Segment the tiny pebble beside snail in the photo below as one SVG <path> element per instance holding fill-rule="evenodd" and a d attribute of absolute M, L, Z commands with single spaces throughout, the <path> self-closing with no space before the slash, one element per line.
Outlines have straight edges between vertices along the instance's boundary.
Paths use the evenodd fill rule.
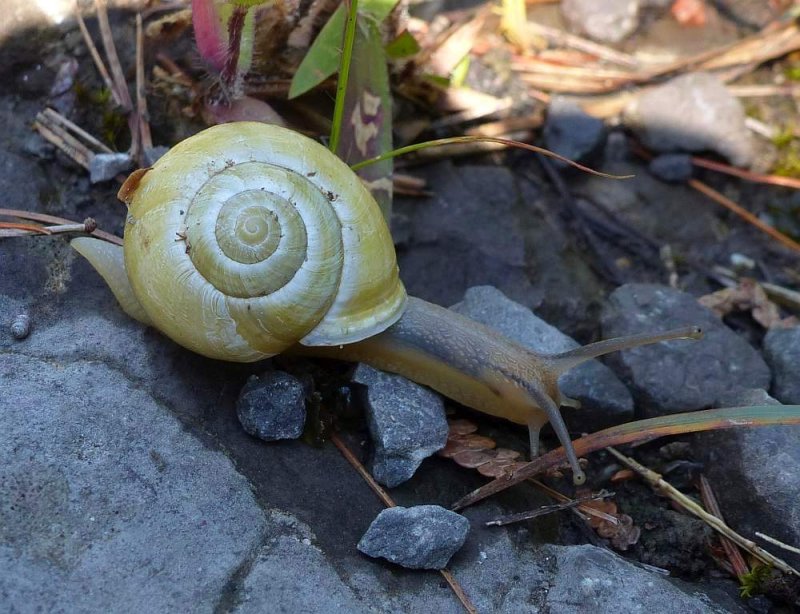
<path fill-rule="evenodd" d="M 134 172 L 119 192 L 128 209 L 123 247 L 86 237 L 74 239 L 71 244 L 99 271 L 128 315 L 155 327 L 184 347 L 213 358 L 247 363 L 288 351 L 364 362 L 424 384 L 467 406 L 529 427 L 532 454 L 537 453 L 539 429 L 549 420 L 566 451 L 577 484 L 585 481 L 558 406 L 573 403 L 561 395 L 556 382 L 560 374 L 576 365 L 609 352 L 670 339 L 700 337 L 699 329 L 689 327 L 664 333 L 603 341 L 551 356 L 534 354 L 485 326 L 446 309 L 407 295 L 399 278 L 392 238 L 378 207 L 355 173 L 321 144 L 288 129 L 258 123 L 242 122 L 214 126 L 176 145 L 151 168 Z"/>
<path fill-rule="evenodd" d="M 30 315 L 23 313 L 16 316 L 11 323 L 10 328 L 13 337 L 18 340 L 25 339 L 30 334 L 31 324 Z"/>

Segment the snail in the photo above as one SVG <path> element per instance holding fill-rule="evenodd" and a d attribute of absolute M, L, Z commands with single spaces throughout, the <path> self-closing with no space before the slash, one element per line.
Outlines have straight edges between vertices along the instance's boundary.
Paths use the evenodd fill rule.
<path fill-rule="evenodd" d="M 186 348 L 214 359 L 247 362 L 290 351 L 361 362 L 408 377 L 472 408 L 528 426 L 533 456 L 537 452 L 539 429 L 549 420 L 566 451 L 576 484 L 585 481 L 558 406 L 573 403 L 561 395 L 557 385 L 559 375 L 574 366 L 609 352 L 670 339 L 699 337 L 699 330 L 693 328 L 598 342 L 552 356 L 537 355 L 484 326 L 454 312 L 407 295 L 400 278 L 391 236 L 380 210 L 367 189 L 347 165 L 320 144 L 289 129 L 251 122 L 216 125 L 178 144 L 150 168 L 133 172 L 118 194 L 128 206 L 123 247 L 83 236 L 70 243 L 99 271 L 128 315 L 156 328 Z"/>

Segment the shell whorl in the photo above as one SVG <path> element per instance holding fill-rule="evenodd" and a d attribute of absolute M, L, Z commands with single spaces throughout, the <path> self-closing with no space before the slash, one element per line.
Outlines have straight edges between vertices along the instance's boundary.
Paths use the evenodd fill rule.
<path fill-rule="evenodd" d="M 287 129 L 257 123 L 243 122 L 214 126 L 177 145 L 136 181 L 129 198 L 129 213 L 124 237 L 125 265 L 134 293 L 154 325 L 180 344 L 205 355 L 228 360 L 250 361 L 273 355 L 298 342 L 308 345 L 338 345 L 361 340 L 385 329 L 400 317 L 407 297 L 399 278 L 391 237 L 377 205 L 356 175 L 339 159 L 318 143 Z"/>

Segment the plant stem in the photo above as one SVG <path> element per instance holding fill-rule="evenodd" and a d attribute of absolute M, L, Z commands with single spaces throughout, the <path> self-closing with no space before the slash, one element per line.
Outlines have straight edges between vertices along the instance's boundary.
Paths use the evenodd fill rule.
<path fill-rule="evenodd" d="M 334 112 L 329 147 L 330 151 L 336 152 L 340 138 L 343 119 L 349 74 L 355 38 L 355 32 L 357 17 L 358 0 L 350 0 L 348 8 L 348 14 L 345 28 L 344 45 L 342 50 Z"/>

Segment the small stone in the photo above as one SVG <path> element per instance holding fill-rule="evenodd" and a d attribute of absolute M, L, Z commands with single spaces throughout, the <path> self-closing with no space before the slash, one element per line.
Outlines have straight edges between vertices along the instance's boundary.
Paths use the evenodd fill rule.
<path fill-rule="evenodd" d="M 572 29 L 577 32 L 584 34 L 595 40 L 606 43 L 618 43 L 635 31 L 639 24 L 639 0 L 605 0 L 601 2 L 594 0 L 563 0 L 561 4 L 562 14 Z"/>
<path fill-rule="evenodd" d="M 372 523 L 357 545 L 359 551 L 373 558 L 380 557 L 407 568 L 416 569 L 442 569 L 465 542 L 470 527 L 467 519 L 456 513 L 436 505 L 423 505 L 408 508 L 396 507 L 383 510 Z"/>
<path fill-rule="evenodd" d="M 769 369 L 757 351 L 730 329 L 710 310 L 700 305 L 693 296 L 666 286 L 654 284 L 627 284 L 612 292 L 603 310 L 601 320 L 605 338 L 644 333 L 652 333 L 689 325 L 699 325 L 705 334 L 701 340 L 677 340 L 625 350 L 608 356 L 606 362 L 630 385 L 645 417 L 710 408 L 724 391 L 743 388 L 767 388 L 770 381 Z"/>
<path fill-rule="evenodd" d="M 507 298 L 502 292 L 491 286 L 471 287 L 466 293 L 462 302 L 450 307 L 455 311 L 494 329 L 532 351 L 544 354 L 558 353 L 580 346 L 577 342 L 535 315 L 527 308 Z M 597 360 L 592 360 L 565 373 L 558 379 L 559 387 L 566 396 L 579 400 L 582 405 L 581 409 L 574 411 L 568 409 L 562 412 L 569 427 L 579 431 L 593 431 L 633 419 L 633 400 L 627 388 L 609 368 Z"/>
<path fill-rule="evenodd" d="M 22 313 L 15 317 L 12 322 L 10 328 L 13 337 L 18 340 L 25 339 L 30 334 L 31 324 L 30 315 Z"/>
<path fill-rule="evenodd" d="M 385 486 L 394 487 L 411 478 L 423 460 L 444 447 L 447 440 L 448 430 L 443 401 L 438 394 L 401 376 L 384 373 L 360 363 L 353 372 L 352 381 L 366 386 L 366 400 L 368 425 L 376 449 L 370 470 L 374 478 Z"/>
<path fill-rule="evenodd" d="M 772 371 L 773 379 L 772 391 L 775 397 L 785 404 L 800 404 L 800 362 L 800 326 L 791 328 L 774 328 L 769 330 L 764 340 L 764 352 L 765 358 Z"/>
<path fill-rule="evenodd" d="M 603 121 L 584 112 L 575 100 L 562 96 L 553 96 L 549 106 L 544 131 L 544 138 L 546 147 L 555 153 L 575 161 L 580 161 L 601 148 L 605 137 L 605 127 Z M 553 159 L 553 163 L 562 168 L 568 166 L 566 162 Z"/>
<path fill-rule="evenodd" d="M 686 181 L 692 177 L 693 167 L 690 156 L 686 154 L 663 154 L 652 159 L 647 167 L 650 173 L 662 180 L 671 183 L 681 183 Z"/>
<path fill-rule="evenodd" d="M 112 179 L 121 173 L 125 173 L 129 171 L 133 165 L 133 161 L 127 153 L 101 153 L 93 156 L 89 163 L 90 179 L 91 183 L 97 183 Z"/>
<path fill-rule="evenodd" d="M 296 439 L 302 435 L 306 417 L 305 392 L 303 385 L 298 379 L 287 373 L 279 371 L 270 371 L 259 377 L 252 376 L 242 389 L 237 401 L 237 414 L 242 426 L 247 433 L 265 441 L 275 441 L 285 439 Z"/>
<path fill-rule="evenodd" d="M 716 76 L 706 73 L 691 73 L 673 79 L 642 94 L 627 107 L 624 114 L 624 123 L 634 130 L 646 146 L 658 152 L 691 152 L 708 150 L 716 152 L 728 158 L 736 166 L 748 166 L 754 157 L 754 147 L 751 135 L 745 124 L 745 114 L 741 103 Z"/>

